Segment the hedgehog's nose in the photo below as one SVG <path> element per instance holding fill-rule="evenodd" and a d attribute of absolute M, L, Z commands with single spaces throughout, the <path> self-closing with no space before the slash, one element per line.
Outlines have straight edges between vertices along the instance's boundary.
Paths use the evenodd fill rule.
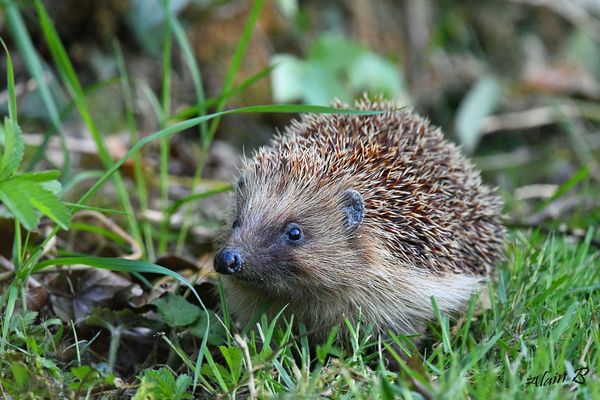
<path fill-rule="evenodd" d="M 215 255 L 214 263 L 214 267 L 216 271 L 222 274 L 234 274 L 240 271 L 242 266 L 242 259 L 238 251 L 233 249 L 223 249 Z"/>

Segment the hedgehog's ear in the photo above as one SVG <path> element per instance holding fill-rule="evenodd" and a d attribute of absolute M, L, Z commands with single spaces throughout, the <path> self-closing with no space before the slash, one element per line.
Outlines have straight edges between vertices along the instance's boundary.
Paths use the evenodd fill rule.
<path fill-rule="evenodd" d="M 237 208 L 237 212 L 241 211 L 242 204 L 242 200 L 241 195 L 246 183 L 245 177 L 241 176 L 238 180 L 236 185 L 235 188 L 235 207 Z"/>
<path fill-rule="evenodd" d="M 341 209 L 345 217 L 346 227 L 349 233 L 355 231 L 363 221 L 365 212 L 364 202 L 362 197 L 359 192 L 353 189 L 348 189 L 343 193 L 341 203 L 342 208 Z"/>
<path fill-rule="evenodd" d="M 236 190 L 238 193 L 242 191 L 244 189 L 246 182 L 245 178 L 246 177 L 242 176 L 238 179 L 238 181 L 236 185 Z"/>

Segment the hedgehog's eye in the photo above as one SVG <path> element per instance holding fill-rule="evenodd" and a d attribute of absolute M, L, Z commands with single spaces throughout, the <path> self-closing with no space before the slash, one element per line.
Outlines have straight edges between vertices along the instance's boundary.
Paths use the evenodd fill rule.
<path fill-rule="evenodd" d="M 240 223 L 239 219 L 237 219 L 233 221 L 232 225 L 232 229 L 236 229 L 240 227 L 241 224 Z"/>
<path fill-rule="evenodd" d="M 299 228 L 293 228 L 288 232 L 288 236 L 290 240 L 294 240 L 295 241 L 300 239 L 301 237 L 302 232 L 301 231 Z"/>
<path fill-rule="evenodd" d="M 287 231 L 287 236 L 290 241 L 298 241 L 303 238 L 303 233 L 301 228 L 298 225 L 294 224 L 289 225 Z"/>

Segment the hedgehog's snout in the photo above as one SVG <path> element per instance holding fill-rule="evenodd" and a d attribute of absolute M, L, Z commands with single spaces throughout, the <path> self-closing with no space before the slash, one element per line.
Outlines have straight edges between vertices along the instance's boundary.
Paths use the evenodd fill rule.
<path fill-rule="evenodd" d="M 224 248 L 218 252 L 215 256 L 214 263 L 214 269 L 219 273 L 227 275 L 235 274 L 241 271 L 243 264 L 243 260 L 239 250 L 235 249 L 228 248 Z"/>

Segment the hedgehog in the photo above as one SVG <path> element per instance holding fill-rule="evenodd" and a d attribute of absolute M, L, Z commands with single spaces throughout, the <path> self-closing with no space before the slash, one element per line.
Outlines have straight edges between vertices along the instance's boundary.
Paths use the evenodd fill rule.
<path fill-rule="evenodd" d="M 469 300 L 493 274 L 495 264 L 501 256 L 505 231 L 501 222 L 501 200 L 494 189 L 482 184 L 480 174 L 453 144 L 444 139 L 442 132 L 411 110 L 383 100 L 370 101 L 365 97 L 354 104 L 357 109 L 376 112 L 368 114 L 307 114 L 294 121 L 268 144 L 243 161 L 232 204 L 232 217 L 214 260 L 214 269 L 221 274 L 229 310 L 242 326 L 261 311 L 274 316 L 283 309 L 307 327 L 308 331 L 329 333 L 324 328 L 359 318 L 378 332 L 420 336 L 435 315 L 431 298 L 435 299 L 440 310 L 452 316 L 463 312 Z M 348 108 L 347 104 L 336 102 L 335 107 Z"/>

